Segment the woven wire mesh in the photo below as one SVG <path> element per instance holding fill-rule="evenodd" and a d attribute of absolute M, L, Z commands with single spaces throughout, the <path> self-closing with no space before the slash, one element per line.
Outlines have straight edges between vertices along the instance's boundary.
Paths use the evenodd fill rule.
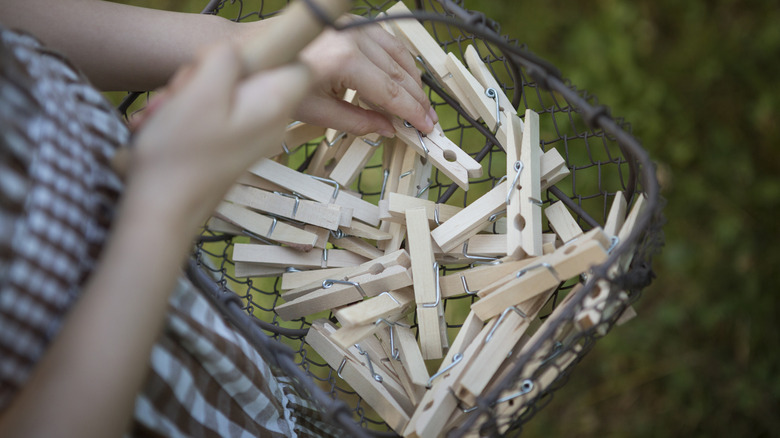
<path fill-rule="evenodd" d="M 597 339 L 606 334 L 652 278 L 651 257 L 662 243 L 660 208 L 652 165 L 630 133 L 630 125 L 619 119 L 612 119 L 595 97 L 562 80 L 554 67 L 530 54 L 516 41 L 500 36 L 500 25 L 477 12 L 466 10 L 463 2 L 441 1 L 419 1 L 408 6 L 451 19 L 447 22 L 424 21 L 425 26 L 445 50 L 463 59 L 466 47 L 473 44 L 521 116 L 529 108 L 540 114 L 541 144 L 543 152 L 555 147 L 564 158 L 571 175 L 543 193 L 544 207 L 562 199 L 584 230 L 604 224 L 616 192 L 622 191 L 630 201 L 644 195 L 649 203 L 630 238 L 615 247 L 606 263 L 592 270 L 589 281 L 563 281 L 539 314 L 544 323 L 521 350 L 517 351 L 513 363 L 472 406 L 460 405 L 468 413 L 450 436 L 461 436 L 474 429 L 485 435 L 520 434 L 523 424 L 550 401 L 554 392 L 564 384 L 573 366 L 591 349 Z M 252 318 L 237 317 L 269 361 L 298 382 L 299 392 L 330 412 L 335 424 L 351 430 L 351 418 L 366 431 L 391 431 L 373 411 L 303 340 L 312 318 L 282 321 L 273 310 L 281 302 L 280 278 L 237 278 L 231 256 L 234 243 L 248 241 L 249 237 L 219 234 L 206 229 L 196 248 L 195 261 L 209 273 L 208 289 Z M 506 156 L 488 127 L 473 120 L 427 75 L 428 92 L 447 136 L 483 164 L 484 176 L 471 180 L 468 193 L 460 189 L 435 168 L 429 186 L 419 187 L 425 197 L 443 203 L 465 206 L 497 184 L 506 174 Z M 276 15 L 287 2 L 222 0 L 209 2 L 203 12 L 217 14 L 238 22 L 263 19 Z M 384 166 L 380 147 L 351 188 L 375 204 L 380 196 Z M 445 315 L 449 337 L 453 339 L 475 298 L 472 294 L 445 300 Z M 588 328 L 574 324 L 575 316 L 588 309 L 588 299 L 598 281 L 608 286 L 609 296 L 595 309 L 600 317 Z M 306 144 L 288 157 L 289 165 L 304 172 L 320 141 Z M 374 18 L 395 1 L 356 1 L 352 13 Z M 632 265 L 608 277 L 607 268 L 626 252 L 634 252 Z M 462 264 L 441 266 L 441 276 L 470 266 Z M 135 97 L 129 97 L 120 108 L 124 112 Z M 269 339 L 290 348 L 277 348 Z M 546 221 L 544 232 L 553 232 Z M 340 402 L 329 404 L 329 397 Z"/>

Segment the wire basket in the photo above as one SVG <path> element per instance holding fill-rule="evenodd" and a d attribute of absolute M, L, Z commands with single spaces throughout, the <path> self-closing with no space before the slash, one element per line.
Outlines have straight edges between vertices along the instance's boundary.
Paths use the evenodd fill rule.
<path fill-rule="evenodd" d="M 447 432 L 448 436 L 464 436 L 472 432 L 482 436 L 517 435 L 537 411 L 549 403 L 554 392 L 564 384 L 573 366 L 607 333 L 652 280 L 651 257 L 662 246 L 661 209 L 653 165 L 636 140 L 630 134 L 630 124 L 615 118 L 594 97 L 563 80 L 555 67 L 527 51 L 524 46 L 501 35 L 499 24 L 478 12 L 467 10 L 462 1 L 440 0 L 409 4 L 443 49 L 463 59 L 467 45 L 474 46 L 520 114 L 529 108 L 540 114 L 542 151 L 556 148 L 564 158 L 571 176 L 543 192 L 541 202 L 547 206 L 560 199 L 574 215 L 579 226 L 586 230 L 604 224 L 617 191 L 621 191 L 629 202 L 643 196 L 646 205 L 629 237 L 615 244 L 606 262 L 592 270 L 586 278 L 561 283 L 539 314 L 542 324 L 513 359 L 512 364 L 473 404 L 461 404 L 461 422 Z M 231 257 L 233 245 L 249 238 L 222 234 L 205 229 L 189 270 L 190 276 L 220 301 L 235 323 L 274 366 L 296 383 L 301 397 L 310 400 L 323 409 L 335 428 L 347 431 L 350 436 L 394 434 L 391 430 L 303 339 L 312 321 L 306 318 L 282 322 L 273 309 L 280 303 L 280 278 L 237 278 Z M 468 194 L 435 169 L 429 186 L 421 188 L 424 195 L 439 203 L 466 206 L 479 194 L 495 186 L 506 173 L 506 157 L 490 128 L 472 118 L 427 75 L 423 75 L 428 92 L 447 136 L 484 166 L 484 177 L 471 180 Z M 263 19 L 277 14 L 286 2 L 211 1 L 203 13 L 215 13 L 236 21 Z M 384 166 L 377 151 L 351 188 L 375 203 L 380 196 Z M 444 301 L 448 332 L 455 334 L 475 296 L 468 294 Z M 354 3 L 353 13 L 367 17 L 375 17 L 396 2 L 362 0 Z M 289 165 L 304 172 L 319 142 L 313 142 L 288 155 Z M 462 264 L 440 267 L 442 275 L 469 267 Z M 632 260 L 615 272 L 608 269 L 627 256 Z M 130 95 L 119 108 L 125 112 L 137 95 Z M 582 325 L 583 314 L 596 315 Z M 607 294 L 600 300 L 591 299 L 598 294 Z"/>

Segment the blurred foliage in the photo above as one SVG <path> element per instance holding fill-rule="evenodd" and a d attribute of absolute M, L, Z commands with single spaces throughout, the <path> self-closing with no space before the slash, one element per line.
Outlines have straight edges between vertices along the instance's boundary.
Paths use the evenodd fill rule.
<path fill-rule="evenodd" d="M 616 437 L 719 436 L 751 437 L 780 436 L 780 360 L 775 349 L 780 345 L 780 335 L 772 320 L 778 311 L 776 267 L 780 267 L 779 240 L 772 227 L 780 205 L 780 151 L 777 147 L 780 84 L 780 8 L 771 1 L 584 0 L 577 2 L 548 1 L 532 3 L 513 0 L 467 0 L 465 5 L 501 22 L 502 32 L 527 44 L 532 51 L 554 63 L 575 84 L 592 92 L 617 115 L 626 119 L 656 162 L 667 204 L 666 247 L 653 263 L 658 277 L 635 306 L 640 315 L 602 340 L 574 371 L 569 382 L 554 395 L 554 401 L 526 425 L 524 436 L 612 436 Z M 129 4 L 197 13 L 207 2 L 202 0 L 125 1 Z"/>
<path fill-rule="evenodd" d="M 776 268 L 780 265 L 779 239 L 772 230 L 780 201 L 780 150 L 776 149 L 780 111 L 780 10 L 773 1 L 636 1 L 602 0 L 530 2 L 473 0 L 466 5 L 500 21 L 502 32 L 527 44 L 532 51 L 554 63 L 573 83 L 592 92 L 617 115 L 633 123 L 633 131 L 658 164 L 658 172 L 667 204 L 666 246 L 653 265 L 658 277 L 635 306 L 640 316 L 605 337 L 574 371 L 568 384 L 554 396 L 554 401 L 527 425 L 523 436 L 780 436 L 780 362 L 776 349 L 780 341 L 773 319 L 778 309 Z"/>

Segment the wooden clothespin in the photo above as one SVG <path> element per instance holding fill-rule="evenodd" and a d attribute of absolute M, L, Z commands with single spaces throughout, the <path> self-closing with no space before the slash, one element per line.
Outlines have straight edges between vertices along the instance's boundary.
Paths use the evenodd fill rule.
<path fill-rule="evenodd" d="M 334 327 L 324 320 L 313 321 L 311 328 L 306 337 L 306 341 L 332 368 L 337 370 L 337 375 L 346 381 L 383 419 L 396 433 L 401 433 L 409 420 L 409 414 L 393 395 L 382 383 L 386 378 L 373 369 L 373 363 L 368 361 L 368 356 L 365 361 L 355 358 L 351 352 L 341 348 L 330 340 L 330 335 L 335 331 Z"/>
<path fill-rule="evenodd" d="M 454 216 L 432 231 L 432 236 L 436 243 L 446 252 L 451 252 L 472 236 L 488 225 L 490 216 L 497 215 L 506 205 L 506 201 L 508 182 L 502 182 L 466 207 Z M 568 169 L 565 168 L 563 159 L 557 149 L 551 149 L 542 156 L 541 163 L 541 190 L 545 190 L 568 174 Z"/>
<path fill-rule="evenodd" d="M 412 264 L 412 270 L 418 325 L 418 331 L 423 357 L 427 359 L 437 359 L 443 356 L 446 344 L 443 340 L 443 332 L 446 341 L 446 331 L 443 318 L 443 303 L 438 281 L 439 275 L 438 266 L 435 262 L 426 212 L 424 207 L 420 208 L 413 208 L 406 211 L 407 243 Z"/>
<path fill-rule="evenodd" d="M 493 263 L 476 266 L 472 268 L 458 271 L 452 273 L 441 277 L 440 283 L 443 298 L 448 298 L 466 295 L 475 295 L 481 290 L 491 285 L 500 279 L 504 278 L 530 264 L 534 263 L 535 258 L 527 258 L 519 261 L 507 259 L 499 259 L 497 263 Z"/>
<path fill-rule="evenodd" d="M 398 118 L 393 118 L 393 124 L 397 136 L 426 160 L 430 160 L 434 166 L 451 179 L 464 190 L 468 190 L 468 178 L 473 177 L 478 177 L 482 175 L 482 166 L 477 162 L 473 158 L 445 136 L 440 125 L 436 124 L 433 131 L 427 135 L 423 134 L 414 127 Z"/>
<path fill-rule="evenodd" d="M 391 235 L 387 232 L 358 221 L 353 221 L 351 226 L 347 227 L 341 227 L 339 228 L 345 235 L 355 237 L 379 241 L 385 241 L 390 239 Z"/>
<path fill-rule="evenodd" d="M 496 316 L 505 309 L 523 302 L 532 298 L 551 288 L 555 287 L 562 282 L 585 272 L 593 266 L 603 262 L 608 257 L 605 247 L 609 246 L 609 241 L 603 233 L 600 228 L 595 228 L 580 238 L 559 248 L 554 253 L 536 258 L 534 264 L 527 266 L 518 272 L 496 282 L 497 287 L 488 287 L 477 292 L 481 299 L 472 305 L 472 310 L 483 320 Z"/>
<path fill-rule="evenodd" d="M 281 289 L 286 290 L 290 290 L 305 286 L 312 283 L 317 284 L 321 284 L 322 280 L 329 278 L 338 278 L 350 272 L 352 268 L 347 267 L 345 268 L 334 268 L 307 270 L 292 270 L 285 272 L 282 276 L 282 280 Z"/>
<path fill-rule="evenodd" d="M 470 237 L 476 234 L 484 226 L 490 216 L 499 211 L 506 204 L 507 182 L 503 182 L 498 185 L 476 200 L 431 232 L 431 236 L 444 252 L 450 252 L 461 245 Z"/>
<path fill-rule="evenodd" d="M 271 267 L 263 265 L 251 263 L 245 263 L 237 262 L 235 265 L 235 275 L 237 278 L 256 277 L 276 277 L 286 273 L 286 268 L 276 267 Z"/>
<path fill-rule="evenodd" d="M 430 227 L 436 227 L 462 210 L 462 208 L 446 204 L 441 204 L 431 201 L 398 193 L 389 193 L 387 199 L 380 202 L 380 218 L 387 221 L 401 223 L 405 223 L 405 211 L 410 208 L 423 207 L 425 208 Z"/>
<path fill-rule="evenodd" d="M 601 281 L 594 288 L 593 294 L 584 298 L 583 303 L 583 309 L 578 314 L 575 319 L 580 328 L 587 329 L 611 318 L 618 306 L 627 306 L 621 324 L 633 317 L 636 313 L 632 307 L 627 305 L 629 295 L 624 291 L 618 291 L 616 297 L 616 305 L 610 308 L 605 307 L 610 291 L 610 283 L 606 281 Z M 626 207 L 626 203 L 622 193 L 618 192 L 611 208 L 606 225 L 613 233 L 618 230 L 617 235 L 613 235 L 611 249 L 613 249 L 623 241 L 627 240 L 633 230 L 638 219 L 644 208 L 645 198 L 641 194 L 637 199 L 629 214 L 623 222 L 622 218 Z M 607 274 L 610 280 L 628 269 L 633 258 L 634 251 L 627 251 L 618 259 L 617 263 L 609 268 Z M 606 326 L 601 331 L 605 334 Z"/>
<path fill-rule="evenodd" d="M 411 148 L 401 142 L 396 144 L 396 153 L 403 153 L 403 158 L 400 169 L 403 171 L 398 174 L 398 182 L 396 187 L 397 193 L 420 198 L 426 196 L 431 183 L 432 162 L 428 160 L 424 160 Z M 386 242 L 384 246 L 385 253 L 389 253 L 398 250 L 406 234 L 406 229 L 405 224 L 397 224 L 391 223 L 388 228 L 388 231 L 391 235 L 391 239 Z"/>
<path fill-rule="evenodd" d="M 463 366 L 469 358 L 475 357 L 484 344 L 484 340 L 496 320 L 492 320 L 484 327 L 470 343 L 464 343 L 465 349 L 460 355 L 454 354 L 451 361 L 447 363 L 443 362 L 438 372 L 431 377 L 430 385 L 432 386 L 425 394 L 412 415 L 403 435 L 407 437 L 415 437 L 419 438 L 440 436 L 447 426 L 451 425 L 447 422 L 460 403 L 452 391 L 453 384 L 467 368 Z"/>
<path fill-rule="evenodd" d="M 354 253 L 370 259 L 375 259 L 384 255 L 384 252 L 378 249 L 377 247 L 362 239 L 343 234 L 335 236 L 331 236 L 330 242 L 337 247 Z"/>
<path fill-rule="evenodd" d="M 382 292 L 374 298 L 368 300 L 364 300 L 352 305 L 341 308 L 334 312 L 336 317 L 342 325 L 342 327 L 351 327 L 376 323 L 378 320 L 387 318 L 395 314 L 404 314 L 412 306 L 414 299 L 414 292 L 412 288 L 405 287 L 392 291 Z"/>
<path fill-rule="evenodd" d="M 298 275 L 310 281 L 291 289 L 284 293 L 285 300 L 291 300 L 321 288 L 323 280 L 332 279 L 347 280 L 354 277 L 370 273 L 375 274 L 381 273 L 391 267 L 397 266 L 401 266 L 407 269 L 411 267 L 411 262 L 408 254 L 406 250 L 399 250 L 392 253 L 388 254 L 376 259 L 369 260 L 362 264 L 337 270 L 318 270 L 312 271 L 308 274 L 300 273 Z"/>
<path fill-rule="evenodd" d="M 367 273 L 351 277 L 344 280 L 338 279 L 324 279 L 320 288 L 275 307 L 275 312 L 286 321 L 353 303 L 367 297 L 372 297 L 384 292 L 396 290 L 412 284 L 411 274 L 408 268 L 401 266 L 392 266 L 378 273 Z"/>
<path fill-rule="evenodd" d="M 367 261 L 366 258 L 344 250 L 329 250 L 302 252 L 292 248 L 272 245 L 246 244 L 238 243 L 234 245 L 233 256 L 233 261 L 260 263 L 270 266 L 305 268 L 316 268 L 339 267 L 356 266 Z"/>
<path fill-rule="evenodd" d="M 340 328 L 333 333 L 332 339 L 335 343 L 343 348 L 347 348 L 356 343 L 362 343 L 378 333 L 382 328 L 380 321 L 378 320 L 373 323 Z M 403 313 L 397 313 L 381 319 L 391 324 L 401 324 L 405 319 Z"/>
<path fill-rule="evenodd" d="M 512 106 L 511 101 L 504 92 L 501 86 L 491 73 L 489 68 L 485 64 L 472 44 L 465 49 L 464 58 L 470 72 L 476 79 L 485 91 L 485 95 L 493 99 L 492 95 L 495 95 L 495 103 L 498 107 L 503 117 L 517 114 L 517 110 Z M 505 119 L 499 119 L 499 124 L 497 134 L 498 139 L 502 146 L 505 145 L 506 130 L 501 128 L 510 126 Z M 489 124 L 493 120 L 484 119 L 488 126 L 494 126 Z"/>
<path fill-rule="evenodd" d="M 267 239 L 286 244 L 300 251 L 311 251 L 316 240 L 316 236 L 272 217 L 265 216 L 238 205 L 222 202 L 216 209 L 215 214 L 222 219 L 241 228 L 251 236 L 256 236 L 260 239 Z"/>
<path fill-rule="evenodd" d="M 210 231 L 230 235 L 242 235 L 244 230 L 243 228 L 221 219 L 217 217 L 212 216 L 207 222 L 206 228 Z"/>
<path fill-rule="evenodd" d="M 465 95 L 458 82 L 456 82 L 447 63 L 448 56 L 422 24 L 415 20 L 406 19 L 386 22 L 394 35 L 402 42 L 417 60 L 421 63 L 423 68 L 433 76 L 451 96 L 458 98 Z M 458 101 L 471 118 L 477 119 L 480 117 L 476 108 L 466 98 Z M 387 10 L 387 15 L 398 14 L 407 14 L 411 11 L 401 2 L 400 1 Z"/>
<path fill-rule="evenodd" d="M 384 138 L 377 134 L 370 134 L 360 137 L 356 137 L 347 148 L 345 152 L 335 165 L 334 169 L 329 173 L 329 177 L 343 186 L 349 187 L 354 181 L 363 169 L 368 161 L 383 143 Z"/>
<path fill-rule="evenodd" d="M 526 110 L 524 126 L 519 123 L 519 117 L 510 117 L 513 133 L 508 132 L 507 151 L 507 176 L 513 178 L 513 184 L 508 187 L 507 202 L 507 234 L 508 246 L 507 250 L 509 255 L 520 254 L 540 257 L 543 253 L 541 207 L 541 149 L 539 145 L 539 115 L 531 110 Z M 520 146 L 518 149 L 516 142 L 519 132 L 522 132 Z M 512 141 L 508 141 L 511 135 Z"/>
<path fill-rule="evenodd" d="M 495 134 L 501 146 L 506 150 L 508 132 L 512 129 L 510 119 L 516 116 L 516 111 L 497 84 L 485 86 L 476 78 L 476 74 L 483 73 L 479 68 L 469 71 L 463 63 L 453 54 L 449 52 L 446 64 L 453 79 L 459 85 L 453 92 L 462 94 L 454 96 L 461 102 L 468 101 L 470 107 L 474 109 L 485 123 Z M 473 46 L 469 45 L 466 50 L 464 58 L 468 61 L 469 56 L 479 58 Z M 479 59 L 478 66 L 487 69 Z M 523 122 L 521 121 L 519 130 L 523 130 Z M 487 76 L 491 77 L 488 71 Z"/>
<path fill-rule="evenodd" d="M 564 244 L 577 238 L 583 235 L 583 232 L 572 215 L 562 201 L 557 201 L 545 209 L 545 214 L 551 227 L 556 233 Z"/>
<path fill-rule="evenodd" d="M 530 303 L 518 306 L 510 306 L 503 311 L 490 328 L 483 339 L 481 348 L 476 354 L 466 359 L 463 365 L 464 370 L 453 384 L 453 390 L 457 398 L 471 405 L 492 380 L 497 372 L 508 356 L 514 349 L 537 312 L 543 307 L 544 302 L 538 297 Z M 546 302 L 547 297 L 543 297 Z"/>
<path fill-rule="evenodd" d="M 420 403 L 425 392 L 425 386 L 413 382 L 410 374 L 414 374 L 417 382 L 427 378 L 427 371 L 414 335 L 407 325 L 396 322 L 390 322 L 386 320 L 382 320 L 377 322 L 381 329 L 376 334 L 386 355 L 390 359 L 389 364 L 394 371 L 412 403 L 416 406 Z M 400 346 L 400 337 L 404 337 L 405 348 L 412 349 L 402 356 Z"/>
<path fill-rule="evenodd" d="M 274 183 L 292 192 L 298 193 L 317 202 L 326 203 L 334 203 L 344 207 L 353 208 L 353 218 L 363 221 L 374 226 L 379 225 L 378 212 L 378 207 L 342 190 L 338 183 L 330 184 L 301 173 L 268 159 L 262 159 L 250 167 L 250 172 Z"/>
<path fill-rule="evenodd" d="M 275 216 L 314 225 L 331 230 L 337 230 L 340 226 L 349 227 L 352 223 L 352 209 L 333 204 L 325 204 L 304 199 L 298 196 L 281 193 L 274 193 L 248 186 L 236 185 L 225 195 L 224 199 L 235 204 L 242 205 L 257 210 L 269 213 Z"/>

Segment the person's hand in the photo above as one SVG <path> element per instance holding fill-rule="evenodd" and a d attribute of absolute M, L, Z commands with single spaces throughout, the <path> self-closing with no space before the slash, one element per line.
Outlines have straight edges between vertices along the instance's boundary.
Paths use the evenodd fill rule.
<path fill-rule="evenodd" d="M 285 126 L 293 111 L 310 88 L 312 74 L 304 64 L 298 63 L 259 73 L 242 79 L 242 63 L 237 50 L 226 43 L 209 50 L 193 67 L 184 69 L 173 79 L 170 86 L 159 94 L 153 108 L 140 126 L 134 139 L 135 147 L 130 165 L 129 187 L 138 186 L 155 196 L 148 203 L 162 203 L 161 208 L 175 209 L 174 214 L 186 214 L 188 223 L 196 227 L 214 207 L 237 177 L 250 165 L 262 157 L 277 153 Z"/>
<path fill-rule="evenodd" d="M 410 53 L 397 39 L 376 24 L 343 31 L 327 30 L 301 52 L 301 58 L 313 69 L 315 86 L 313 93 L 305 98 L 294 114 L 295 118 L 310 123 L 359 135 L 375 132 L 390 138 L 395 132 L 387 116 L 375 111 L 363 109 L 340 100 L 343 93 L 347 88 L 356 90 L 361 98 L 409 122 L 422 132 L 429 133 L 438 119 L 422 87 L 420 74 Z M 357 20 L 357 17 L 346 17 L 341 20 Z"/>

